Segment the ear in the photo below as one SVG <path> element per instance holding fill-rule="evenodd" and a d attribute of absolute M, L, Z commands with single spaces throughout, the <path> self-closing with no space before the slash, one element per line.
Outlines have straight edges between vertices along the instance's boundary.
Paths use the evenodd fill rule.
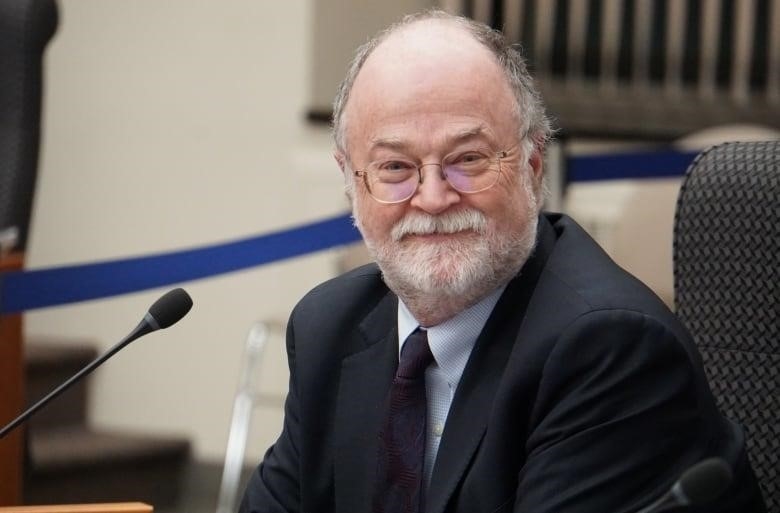
<path fill-rule="evenodd" d="M 344 182 L 344 191 L 351 204 L 353 201 L 354 179 L 347 171 L 347 159 L 345 154 L 339 150 L 335 150 L 333 155 L 341 171 Z"/>
<path fill-rule="evenodd" d="M 535 144 L 528 162 L 531 168 L 532 177 L 533 177 L 534 190 L 538 193 L 542 185 L 544 173 L 544 165 L 543 152 Z"/>
<path fill-rule="evenodd" d="M 343 175 L 345 173 L 346 167 L 346 158 L 344 154 L 339 150 L 335 150 L 333 155 Z"/>

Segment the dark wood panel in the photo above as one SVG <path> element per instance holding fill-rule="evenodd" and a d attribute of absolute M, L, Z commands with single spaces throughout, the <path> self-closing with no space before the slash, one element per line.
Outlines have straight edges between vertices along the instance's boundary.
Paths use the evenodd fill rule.
<path fill-rule="evenodd" d="M 22 411 L 24 396 L 22 329 L 22 314 L 0 316 L 0 425 L 5 425 Z M 21 501 L 23 454 L 23 429 L 19 428 L 0 440 L 0 505 L 18 505 Z M 0 272 L 21 269 L 23 260 L 22 254 L 12 254 L 0 259 Z"/>

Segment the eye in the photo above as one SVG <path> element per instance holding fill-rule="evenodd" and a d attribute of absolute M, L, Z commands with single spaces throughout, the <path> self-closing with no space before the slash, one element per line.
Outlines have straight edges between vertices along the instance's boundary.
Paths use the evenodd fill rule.
<path fill-rule="evenodd" d="M 411 177 L 416 176 L 416 166 L 413 162 L 401 159 L 389 159 L 374 162 L 371 166 L 369 176 L 375 183 L 393 184 L 402 183 L 411 179 Z"/>
<path fill-rule="evenodd" d="M 410 170 L 414 170 L 416 167 L 414 164 L 408 161 L 398 160 L 389 160 L 376 163 L 376 170 L 383 172 L 406 172 Z"/>
<path fill-rule="evenodd" d="M 446 165 L 467 166 L 472 166 L 484 164 L 488 159 L 485 153 L 478 151 L 467 151 L 448 156 L 446 160 Z"/>

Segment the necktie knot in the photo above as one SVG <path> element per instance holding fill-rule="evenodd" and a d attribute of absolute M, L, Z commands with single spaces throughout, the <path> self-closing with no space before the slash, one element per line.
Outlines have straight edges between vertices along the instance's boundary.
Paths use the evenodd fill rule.
<path fill-rule="evenodd" d="M 409 379 L 416 379 L 422 377 L 426 369 L 434 359 L 428 343 L 427 331 L 418 329 L 409 336 L 405 342 L 402 349 L 397 373 L 397 377 Z"/>

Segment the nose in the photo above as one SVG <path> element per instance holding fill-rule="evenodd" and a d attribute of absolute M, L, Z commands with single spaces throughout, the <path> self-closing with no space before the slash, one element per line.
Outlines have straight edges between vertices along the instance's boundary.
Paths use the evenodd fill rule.
<path fill-rule="evenodd" d="M 430 214 L 439 214 L 460 201 L 460 195 L 447 181 L 439 164 L 433 164 L 422 164 L 419 169 L 420 177 L 421 182 L 411 200 L 411 205 L 424 211 Z"/>

